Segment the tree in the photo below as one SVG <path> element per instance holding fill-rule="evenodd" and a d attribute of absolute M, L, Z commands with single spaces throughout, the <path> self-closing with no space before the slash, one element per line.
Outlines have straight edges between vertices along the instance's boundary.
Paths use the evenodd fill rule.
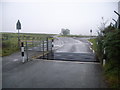
<path fill-rule="evenodd" d="M 70 35 L 70 30 L 68 29 L 61 29 L 61 34 L 64 35 Z"/>

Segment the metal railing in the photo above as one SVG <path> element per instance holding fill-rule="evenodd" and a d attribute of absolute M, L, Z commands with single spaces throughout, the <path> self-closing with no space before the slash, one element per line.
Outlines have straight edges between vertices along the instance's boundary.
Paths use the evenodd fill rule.
<path fill-rule="evenodd" d="M 50 56 L 53 51 L 52 49 L 53 45 L 53 38 L 48 38 L 47 36 L 47 38 L 43 40 L 44 39 L 36 40 L 31 40 L 27 41 L 29 40 L 23 41 L 21 42 L 24 43 L 24 56 L 25 60 L 29 61 L 30 60 L 40 58 L 45 59 L 49 59 Z"/>

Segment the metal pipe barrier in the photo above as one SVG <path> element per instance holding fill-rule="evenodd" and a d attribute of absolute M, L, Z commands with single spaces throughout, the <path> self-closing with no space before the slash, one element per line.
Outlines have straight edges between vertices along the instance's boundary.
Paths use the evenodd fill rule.
<path fill-rule="evenodd" d="M 23 44 L 24 48 L 24 52 L 25 56 L 24 54 L 24 60 L 25 58 L 24 62 L 27 61 L 32 60 L 37 58 L 48 59 L 49 59 L 49 58 L 51 54 L 52 52 L 53 54 L 53 48 L 52 50 L 53 46 L 53 39 L 52 39 L 48 37 L 44 40 L 42 39 L 37 39 L 37 40 L 33 38 L 31 39 L 33 40 L 27 40 L 23 42 L 20 43 Z M 22 52 L 22 49 L 21 50 Z"/>

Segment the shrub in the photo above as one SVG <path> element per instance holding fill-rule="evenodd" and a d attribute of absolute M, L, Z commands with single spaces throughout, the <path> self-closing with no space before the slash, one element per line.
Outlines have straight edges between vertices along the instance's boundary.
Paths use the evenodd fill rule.
<path fill-rule="evenodd" d="M 120 30 L 118 29 L 114 29 L 113 27 L 109 26 L 106 28 L 104 28 L 106 29 L 102 31 L 97 38 L 98 45 L 97 46 L 97 52 L 96 52 L 98 57 L 101 62 L 102 62 L 102 59 L 105 58 L 106 60 L 106 64 L 104 68 L 104 71 L 107 82 L 109 85 L 109 87 L 116 88 L 120 88 L 120 76 L 119 78 L 120 72 L 119 73 L 120 69 L 120 64 L 119 66 L 120 62 Z M 103 53 L 104 49 L 105 47 L 105 54 Z"/>

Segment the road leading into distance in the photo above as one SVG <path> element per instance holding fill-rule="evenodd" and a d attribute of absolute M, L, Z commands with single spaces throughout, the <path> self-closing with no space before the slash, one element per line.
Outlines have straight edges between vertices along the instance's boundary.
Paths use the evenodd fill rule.
<path fill-rule="evenodd" d="M 105 88 L 106 86 L 106 84 L 104 82 L 102 66 L 97 62 L 75 62 L 71 61 L 49 60 L 35 59 L 33 60 L 23 64 L 21 63 L 17 64 L 17 66 L 13 68 L 10 68 L 9 62 L 7 65 L 3 65 L 2 80 L 2 87 L 5 88 Z M 69 53 L 73 52 L 79 54 L 77 53 L 88 54 L 93 52 L 90 50 L 89 49 L 89 45 L 87 41 L 82 39 L 78 40 L 69 38 L 62 38 L 65 40 L 55 42 L 58 48 L 56 48 L 56 53 Z M 16 56 L 15 58 L 11 56 L 7 56 L 2 59 L 8 61 L 12 58 L 14 59 L 18 59 L 21 58 Z M 69 41 L 69 40 L 74 43 L 71 46 L 71 44 Z M 10 69 L 4 68 L 8 66 L 9 66 Z M 69 47 L 67 49 L 66 47 L 69 43 Z M 78 47 L 78 45 L 83 45 L 80 47 Z M 70 47 L 75 47 L 71 49 Z M 81 41 L 81 42 L 78 41 L 82 40 Z M 85 44 L 87 46 L 84 46 Z M 63 45 L 64 49 L 62 47 Z M 8 57 L 12 57 L 10 58 Z M 70 59 L 69 57 L 68 59 Z M 85 43 L 82 43 L 83 42 Z M 57 44 L 58 43 L 60 44 Z M 76 45 L 73 45 L 74 44 Z M 84 47 L 84 50 L 83 48 Z"/>
<path fill-rule="evenodd" d="M 62 37 L 58 37 L 57 40 L 59 40 L 54 42 L 55 46 L 61 46 L 61 48 L 57 49 L 56 52 L 62 52 L 75 53 L 90 53 L 91 52 L 89 48 L 90 46 L 90 44 L 87 40 L 87 38 L 76 38 Z"/>
<path fill-rule="evenodd" d="M 70 38 L 66 37 L 58 37 L 56 41 L 55 39 L 54 45 L 55 43 L 55 47 L 59 47 L 54 53 L 54 59 L 57 60 L 63 60 L 76 61 L 91 62 L 96 61 L 95 56 L 92 50 L 91 51 L 91 46 L 87 39 L 89 38 L 72 38 L 68 37 Z"/>

